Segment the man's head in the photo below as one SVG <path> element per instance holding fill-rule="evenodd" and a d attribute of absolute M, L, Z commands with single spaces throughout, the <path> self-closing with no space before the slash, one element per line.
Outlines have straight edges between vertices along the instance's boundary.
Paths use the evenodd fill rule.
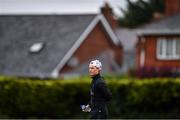
<path fill-rule="evenodd" d="M 101 69 L 102 69 L 102 65 L 100 61 L 98 60 L 94 60 L 90 62 L 89 67 L 89 74 L 90 76 L 94 76 L 100 73 Z"/>

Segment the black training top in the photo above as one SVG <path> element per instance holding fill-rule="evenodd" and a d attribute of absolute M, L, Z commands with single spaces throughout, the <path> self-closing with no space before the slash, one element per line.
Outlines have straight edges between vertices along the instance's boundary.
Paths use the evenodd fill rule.
<path fill-rule="evenodd" d="M 109 89 L 108 89 L 106 84 L 102 77 L 101 78 L 100 74 L 97 75 L 92 77 L 91 89 L 90 92 L 91 98 L 90 105 L 93 106 L 104 104 L 112 98 L 112 95 Z"/>

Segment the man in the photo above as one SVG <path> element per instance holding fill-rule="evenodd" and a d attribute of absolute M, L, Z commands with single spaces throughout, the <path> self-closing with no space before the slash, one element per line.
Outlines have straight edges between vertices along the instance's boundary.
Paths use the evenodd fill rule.
<path fill-rule="evenodd" d="M 90 96 L 91 94 L 90 106 L 88 103 L 88 105 L 84 107 L 83 111 L 87 112 L 91 112 L 91 119 L 106 119 L 108 114 L 108 112 L 106 104 L 112 97 L 112 95 L 107 86 L 105 82 L 102 77 L 101 78 L 100 72 L 102 68 L 101 62 L 98 60 L 94 60 L 90 62 L 89 67 L 89 75 L 90 75 L 92 79 L 91 85 Z"/>

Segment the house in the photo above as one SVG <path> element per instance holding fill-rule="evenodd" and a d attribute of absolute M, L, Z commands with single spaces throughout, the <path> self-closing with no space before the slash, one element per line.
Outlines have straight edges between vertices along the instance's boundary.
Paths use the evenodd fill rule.
<path fill-rule="evenodd" d="M 122 62 L 122 46 L 115 33 L 116 26 L 116 22 L 112 14 L 112 10 L 107 3 L 106 3 L 99 14 L 87 14 L 47 15 L 4 15 L 0 15 L 0 75 L 20 76 L 31 77 L 47 78 L 52 77 L 56 78 L 60 76 L 69 75 L 78 75 L 87 74 L 88 70 L 87 67 L 90 60 L 99 58 L 103 64 L 103 73 L 117 73 L 121 66 Z"/>
<path fill-rule="evenodd" d="M 120 28 L 116 29 L 116 33 L 123 47 L 123 58 L 121 70 L 121 73 L 125 73 L 125 74 L 130 72 L 130 71 L 135 69 L 135 67 L 136 59 L 135 61 L 136 56 L 135 58 L 136 52 L 136 48 L 137 40 L 138 40 L 137 38 L 136 29 L 125 28 L 119 27 Z"/>
<path fill-rule="evenodd" d="M 138 40 L 136 52 L 136 66 L 138 71 L 140 71 L 140 76 L 143 75 L 147 77 L 148 76 L 180 76 L 180 0 L 166 0 L 166 3 L 165 18 L 147 25 L 142 28 L 137 32 L 138 38 Z"/>

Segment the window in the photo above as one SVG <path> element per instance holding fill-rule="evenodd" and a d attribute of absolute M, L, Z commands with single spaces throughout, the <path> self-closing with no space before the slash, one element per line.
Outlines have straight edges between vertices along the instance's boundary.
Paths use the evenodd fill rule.
<path fill-rule="evenodd" d="M 179 57 L 180 55 L 180 40 L 177 40 L 176 43 L 176 53 Z"/>
<path fill-rule="evenodd" d="M 33 53 L 37 53 L 41 51 L 44 46 L 44 43 L 40 42 L 38 43 L 33 44 L 30 48 L 30 52 Z"/>
<path fill-rule="evenodd" d="M 173 60 L 180 59 L 180 39 L 170 38 L 172 39 L 161 38 L 159 40 L 158 38 L 157 45 L 157 58 L 160 59 L 164 59 L 171 60 L 171 59 Z"/>

